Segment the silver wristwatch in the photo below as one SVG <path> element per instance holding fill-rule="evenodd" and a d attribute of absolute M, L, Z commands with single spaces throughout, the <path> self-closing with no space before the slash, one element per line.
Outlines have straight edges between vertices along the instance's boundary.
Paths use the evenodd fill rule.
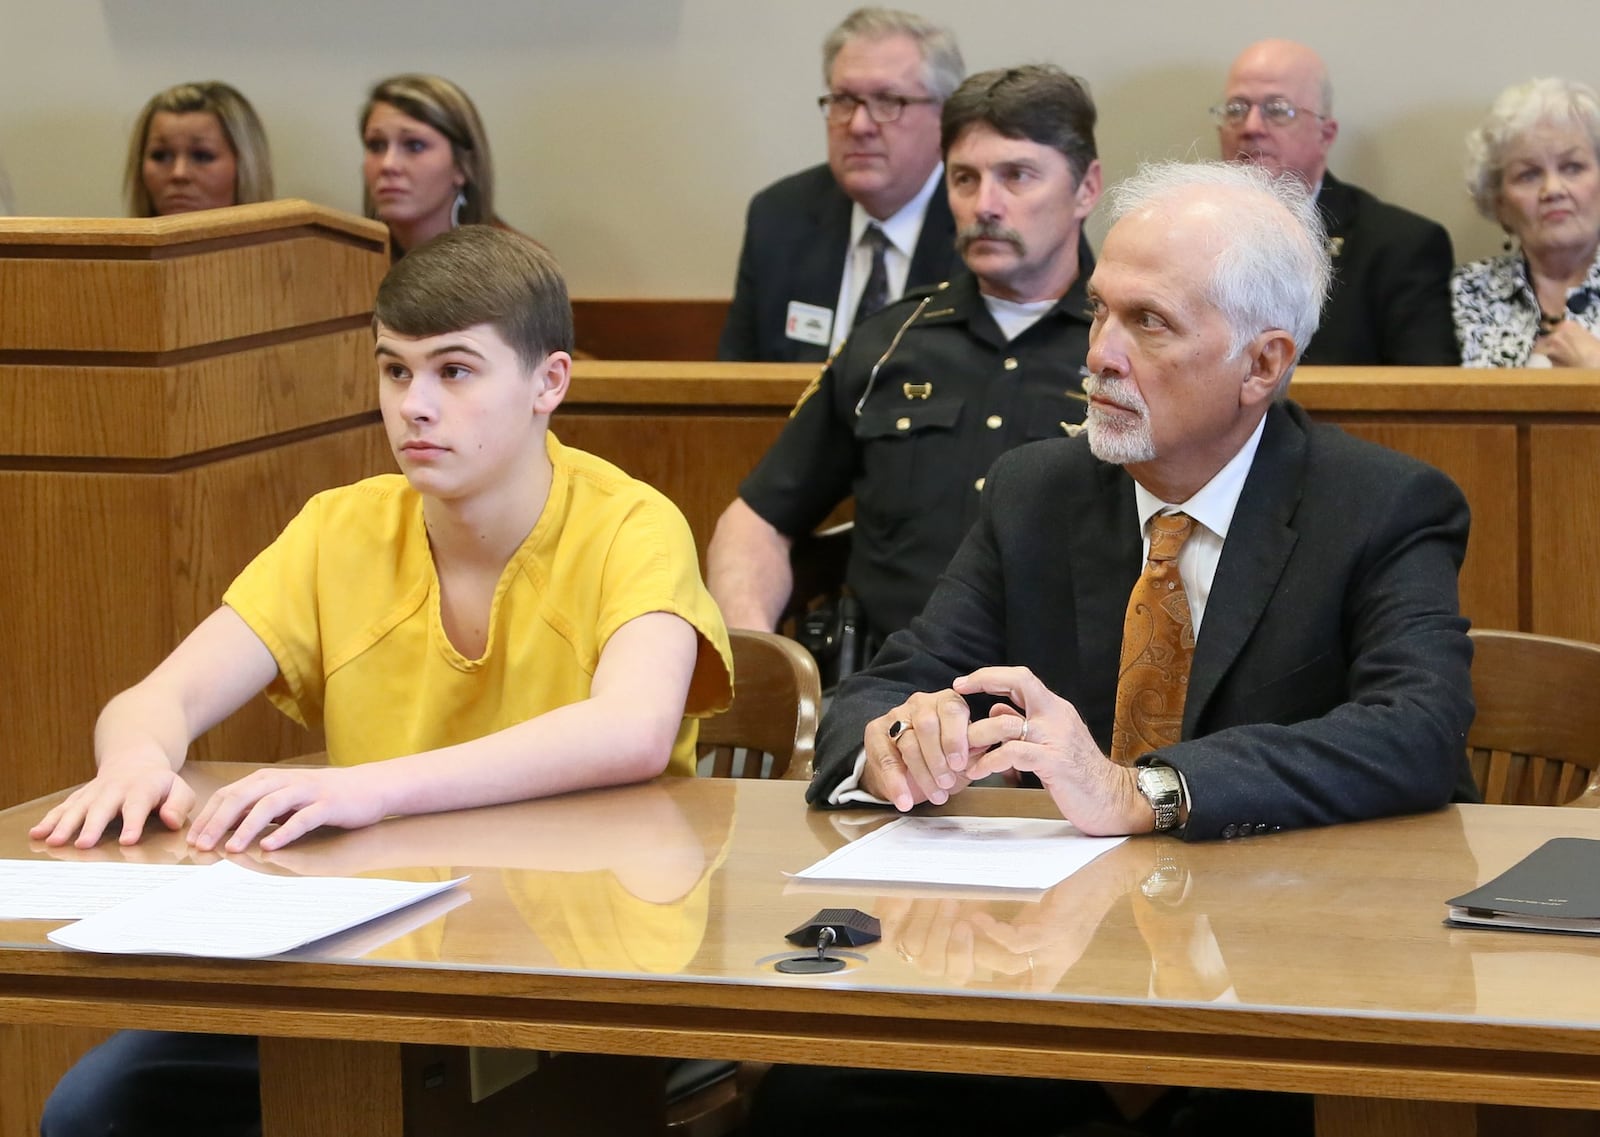
<path fill-rule="evenodd" d="M 1138 768 L 1136 775 L 1137 788 L 1150 804 L 1155 814 L 1154 829 L 1158 832 L 1166 832 L 1177 825 L 1183 800 L 1183 789 L 1181 777 L 1176 769 L 1163 765 L 1148 765 Z"/>

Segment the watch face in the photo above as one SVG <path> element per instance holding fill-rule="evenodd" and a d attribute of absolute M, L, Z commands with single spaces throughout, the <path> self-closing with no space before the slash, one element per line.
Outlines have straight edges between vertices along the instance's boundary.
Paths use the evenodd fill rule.
<path fill-rule="evenodd" d="M 1158 832 L 1174 828 L 1178 818 L 1182 795 L 1182 782 L 1176 771 L 1170 767 L 1158 766 L 1148 766 L 1140 769 L 1136 776 L 1138 789 L 1149 802 L 1155 814 L 1155 828 Z"/>
<path fill-rule="evenodd" d="M 1158 766 L 1148 766 L 1140 769 L 1137 775 L 1137 781 L 1140 792 L 1153 801 L 1157 798 L 1181 793 L 1181 782 L 1175 770 L 1170 767 Z"/>

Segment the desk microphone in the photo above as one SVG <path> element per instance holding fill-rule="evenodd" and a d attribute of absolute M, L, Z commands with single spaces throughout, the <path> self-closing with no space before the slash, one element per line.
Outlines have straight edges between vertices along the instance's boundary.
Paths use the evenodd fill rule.
<path fill-rule="evenodd" d="M 785 938 L 796 945 L 816 948 L 815 954 L 781 959 L 774 965 L 775 969 L 786 974 L 823 974 L 842 970 L 846 965 L 844 959 L 828 954 L 828 949 L 837 944 L 852 946 L 869 944 L 881 938 L 881 928 L 878 919 L 856 909 L 823 909 L 809 921 L 790 932 Z"/>

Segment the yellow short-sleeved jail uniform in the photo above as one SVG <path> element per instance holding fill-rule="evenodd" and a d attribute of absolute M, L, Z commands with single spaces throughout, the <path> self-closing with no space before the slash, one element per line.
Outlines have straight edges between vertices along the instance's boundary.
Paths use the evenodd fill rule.
<path fill-rule="evenodd" d="M 731 658 L 723 619 L 700 579 L 695 543 L 681 512 L 659 492 L 594 456 L 562 445 L 549 433 L 546 446 L 554 471 L 549 497 L 538 522 L 502 572 L 492 603 L 487 644 L 481 659 L 465 659 L 450 642 L 441 623 L 439 585 L 423 520 L 422 497 L 400 475 L 384 475 L 318 494 L 230 586 L 224 598 L 271 650 L 280 671 L 266 693 L 279 708 L 303 725 L 324 727 L 330 762 L 348 766 L 430 750 L 485 736 L 587 697 L 600 654 L 612 633 L 633 618 L 656 611 L 676 614 L 695 627 L 699 647 L 683 720 L 667 771 L 692 775 L 697 724 L 692 720 L 725 708 L 731 696 Z"/>

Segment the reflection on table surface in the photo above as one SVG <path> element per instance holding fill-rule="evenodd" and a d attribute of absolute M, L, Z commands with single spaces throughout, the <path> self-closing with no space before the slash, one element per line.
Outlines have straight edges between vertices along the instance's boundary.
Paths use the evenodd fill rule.
<path fill-rule="evenodd" d="M 752 984 L 1311 1011 L 1600 1026 L 1600 999 L 1573 998 L 1600 979 L 1600 938 L 1450 930 L 1442 925 L 1445 900 L 1497 874 L 1553 835 L 1600 837 L 1600 811 L 1467 806 L 1427 815 L 1192 847 L 1172 838 L 1133 838 L 1039 897 L 800 885 L 785 877 L 888 819 L 884 813 L 809 813 L 799 783 L 663 779 L 644 785 L 450 814 L 392 820 L 356 833 L 318 833 L 282 851 L 238 858 L 263 871 L 424 878 L 469 874 L 469 902 L 403 913 L 296 953 L 296 961 L 498 972 L 567 972 Z M 881 918 L 884 938 L 841 974 L 800 978 L 775 974 L 769 960 L 787 949 L 783 934 L 826 907 L 858 907 Z M 183 861 L 190 856 L 180 834 L 162 834 L 135 848 L 47 849 L 25 835 L 42 802 L 0 812 L 0 856 Z M 973 790 L 945 810 L 1000 815 L 1048 815 L 1046 797 L 1031 791 Z M 0 945 L 47 951 L 48 922 L 0 921 Z M 247 767 L 196 763 L 193 777 L 201 797 Z"/>

